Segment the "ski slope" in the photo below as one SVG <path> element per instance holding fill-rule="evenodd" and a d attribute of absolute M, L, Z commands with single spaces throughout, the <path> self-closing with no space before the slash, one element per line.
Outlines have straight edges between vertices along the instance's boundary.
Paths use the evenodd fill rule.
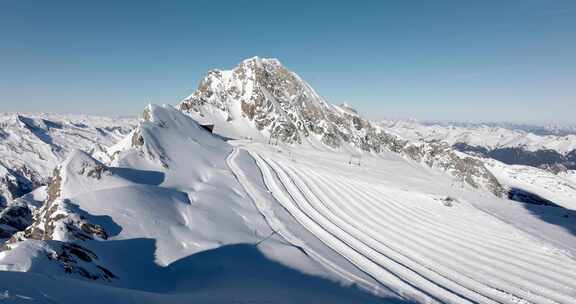
<path fill-rule="evenodd" d="M 352 163 L 350 155 L 353 151 L 320 149 L 312 145 L 270 145 L 251 140 L 226 141 L 209 133 L 190 117 L 169 106 L 150 106 L 143 113 L 144 118 L 129 136 L 108 150 L 106 165 L 82 151 L 75 151 L 55 170 L 55 181 L 44 194 L 51 196 L 31 227 L 56 227 L 42 239 L 24 239 L 9 243 L 9 250 L 0 252 L 0 299 L 2 303 L 130 303 L 436 303 L 506 303 L 567 304 L 576 302 L 576 227 L 573 223 L 572 210 L 543 206 L 530 206 L 496 197 L 487 191 L 473 188 L 459 179 L 395 152 L 365 153 Z M 89 279 L 79 273 L 67 273 L 58 259 L 51 259 L 49 254 L 70 243 L 78 243 L 92 253 L 95 259 L 72 264 L 94 274 L 101 265 L 117 277 L 108 281 Z M 102 228 L 108 236 L 79 240 L 73 228 L 84 224 L 82 220 Z"/>
<path fill-rule="evenodd" d="M 562 250 L 476 207 L 484 201 L 497 200 L 466 189 L 454 189 L 446 178 L 412 165 L 403 159 L 374 157 L 356 169 L 346 162 L 345 156 L 334 153 L 311 151 L 296 152 L 254 144 L 245 146 L 256 161 L 268 189 L 277 201 L 304 227 L 327 245 L 382 285 L 396 292 L 402 297 L 425 303 L 576 303 L 576 264 L 571 251 Z M 445 200 L 447 196 L 454 197 L 454 201 Z M 537 224 L 536 219 L 531 224 Z"/>

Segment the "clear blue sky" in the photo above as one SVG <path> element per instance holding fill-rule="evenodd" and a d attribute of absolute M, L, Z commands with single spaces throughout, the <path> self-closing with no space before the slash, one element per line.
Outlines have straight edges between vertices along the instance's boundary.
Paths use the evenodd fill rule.
<path fill-rule="evenodd" d="M 148 102 L 174 104 L 192 92 L 207 70 L 214 68 L 231 68 L 245 58 L 255 56 L 279 58 L 287 67 L 297 72 L 332 103 L 347 102 L 374 119 L 386 117 L 411 117 L 421 119 L 557 122 L 576 123 L 576 0 L 523 0 L 445 1 L 441 0 L 335 1 L 19 1 L 0 0 L 0 111 L 42 111 L 122 115 L 139 113 Z"/>

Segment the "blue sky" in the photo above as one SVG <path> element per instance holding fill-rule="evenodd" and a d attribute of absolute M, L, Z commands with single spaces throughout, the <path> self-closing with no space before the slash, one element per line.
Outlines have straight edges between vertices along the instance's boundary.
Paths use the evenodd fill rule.
<path fill-rule="evenodd" d="M 279 58 L 286 66 L 299 74 L 332 103 L 347 102 L 371 118 L 400 117 L 441 120 L 540 122 L 576 123 L 576 0 L 442 1 L 409 0 L 369 1 L 42 1 L 16 1 L 0 0 L 0 111 L 41 111 L 124 115 L 137 114 L 148 102 L 174 104 L 194 91 L 199 81 L 208 70 L 214 68 L 231 68 L 243 59 L 254 56 Z"/>

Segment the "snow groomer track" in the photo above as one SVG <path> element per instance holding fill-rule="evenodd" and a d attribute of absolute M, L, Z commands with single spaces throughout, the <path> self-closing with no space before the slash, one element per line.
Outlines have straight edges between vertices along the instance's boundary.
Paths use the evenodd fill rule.
<path fill-rule="evenodd" d="M 403 297 L 425 303 L 576 303 L 576 265 L 571 257 L 549 250 L 529 235 L 524 233 L 465 202 L 448 202 L 425 193 L 410 192 L 372 180 L 351 178 L 340 174 L 329 166 L 322 167 L 305 165 L 286 159 L 274 157 L 252 151 L 252 155 L 261 171 L 267 187 L 279 203 L 302 225 L 327 245 L 385 286 L 397 292 Z"/>

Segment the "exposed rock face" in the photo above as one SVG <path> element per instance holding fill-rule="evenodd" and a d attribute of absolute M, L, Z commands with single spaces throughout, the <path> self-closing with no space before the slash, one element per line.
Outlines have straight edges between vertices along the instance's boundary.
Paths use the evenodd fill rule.
<path fill-rule="evenodd" d="M 290 144 L 299 144 L 309 137 L 318 138 L 323 144 L 336 149 L 348 144 L 365 152 L 379 153 L 387 149 L 399 153 L 411 159 L 448 172 L 476 188 L 484 187 L 500 197 L 504 192 L 496 179 L 479 160 L 458 154 L 446 145 L 435 143 L 413 145 L 395 136 L 391 135 L 362 117 L 348 105 L 337 106 L 329 104 L 296 74 L 288 70 L 276 59 L 262 59 L 255 57 L 244 61 L 231 71 L 213 70 L 202 80 L 197 90 L 179 105 L 179 109 L 199 120 L 205 119 L 217 125 L 228 124 L 232 125 L 235 121 L 243 120 L 245 124 L 256 129 L 264 137 Z"/>
<path fill-rule="evenodd" d="M 90 279 L 100 279 L 109 280 L 116 277 L 111 272 L 102 266 L 97 264 L 98 258 L 96 254 L 81 243 L 88 240 L 104 240 L 108 238 L 108 234 L 104 228 L 87 220 L 80 209 L 63 195 L 63 185 L 70 179 L 87 179 L 100 180 L 103 176 L 111 174 L 109 168 L 82 151 L 76 151 L 68 160 L 54 170 L 54 174 L 47 190 L 48 197 L 42 206 L 32 214 L 29 208 L 25 206 L 11 206 L 0 213 L 0 224 L 4 218 L 4 214 L 8 212 L 14 216 L 10 226 L 20 231 L 13 234 L 5 243 L 2 250 L 10 250 L 29 240 L 46 241 L 46 246 L 41 248 L 48 258 L 60 264 L 66 273 L 75 273 Z"/>
<path fill-rule="evenodd" d="M 301 143 L 303 137 L 307 137 L 311 132 L 321 135 L 328 133 L 331 126 L 321 122 L 326 122 L 337 117 L 328 117 L 335 110 L 328 104 L 309 86 L 295 74 L 287 70 L 276 59 L 265 59 L 253 58 L 243 62 L 232 71 L 210 71 L 200 84 L 198 90 L 181 104 L 180 108 L 185 111 L 195 111 L 201 115 L 206 105 L 214 107 L 222 112 L 228 121 L 244 118 L 254 123 L 255 128 L 288 143 Z M 330 134 L 326 134 L 326 141 L 331 143 Z"/>
<path fill-rule="evenodd" d="M 83 152 L 77 151 L 63 165 L 56 168 L 51 182 L 47 190 L 48 197 L 41 208 L 35 213 L 33 222 L 21 233 L 16 234 L 8 243 L 19 241 L 26 239 L 70 241 L 80 241 L 97 238 L 103 239 L 107 239 L 107 233 L 103 228 L 88 222 L 85 218 L 78 213 L 68 199 L 62 197 L 62 184 L 65 180 L 64 173 L 73 174 L 75 179 L 79 176 L 97 180 L 101 179 L 104 174 L 111 174 L 109 168 L 104 165 Z"/>
<path fill-rule="evenodd" d="M 475 188 L 485 188 L 497 196 L 504 196 L 505 190 L 492 173 L 485 167 L 483 162 L 476 158 L 460 155 L 452 149 L 447 144 L 441 143 L 428 143 L 426 144 L 408 144 L 399 152 L 406 155 L 415 160 L 422 161 L 431 167 L 440 169 L 449 173 L 460 180 L 470 185 Z"/>
<path fill-rule="evenodd" d="M 169 168 L 169 160 L 164 150 L 164 148 L 148 136 L 149 128 L 154 127 L 166 128 L 168 123 L 152 115 L 153 105 L 148 105 L 142 113 L 142 119 L 132 132 L 131 136 L 127 137 L 123 142 L 119 144 L 119 147 L 112 147 L 108 152 L 112 161 L 115 160 L 119 153 L 126 148 L 131 148 L 137 150 L 140 155 L 146 157 L 151 160 L 159 162 L 160 165 L 165 168 Z"/>

